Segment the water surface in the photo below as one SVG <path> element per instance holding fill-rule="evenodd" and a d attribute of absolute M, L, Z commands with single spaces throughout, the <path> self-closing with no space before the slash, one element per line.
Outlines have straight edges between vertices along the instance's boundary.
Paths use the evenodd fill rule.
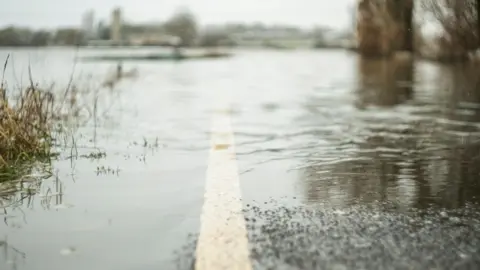
<path fill-rule="evenodd" d="M 245 215 L 248 219 L 266 219 L 263 230 L 248 222 L 252 259 L 255 269 L 306 269 L 346 267 L 354 260 L 369 269 L 400 269 L 406 265 L 418 270 L 433 266 L 434 259 L 413 254 L 442 254 L 454 246 L 462 247 L 457 255 L 446 256 L 439 269 L 468 269 L 477 263 L 475 254 L 480 232 L 478 215 L 480 140 L 480 91 L 474 69 L 464 67 L 447 67 L 419 62 L 361 60 L 353 53 L 342 51 L 250 51 L 237 51 L 235 58 L 176 62 L 128 62 L 124 69 L 138 69 L 138 77 L 124 80 L 112 90 L 100 89 L 99 108 L 102 115 L 94 122 L 87 109 L 83 112 L 85 120 L 75 135 L 78 158 L 54 161 L 55 176 L 42 182 L 37 195 L 28 197 L 7 208 L 4 224 L 0 225 L 0 237 L 5 237 L 5 251 L 0 260 L 9 269 L 186 269 L 192 264 L 195 238 L 188 239 L 187 234 L 198 234 L 210 140 L 210 124 L 216 89 L 232 92 L 231 115 L 235 137 Z M 10 51 L 15 64 L 6 71 L 6 78 L 18 86 L 28 78 L 25 71 L 30 63 L 35 80 L 66 85 L 71 75 L 83 87 L 96 88 L 116 64 L 75 62 L 75 57 L 96 52 L 52 49 L 36 50 L 2 50 L 0 60 Z M 383 253 L 362 257 L 361 243 L 375 251 L 375 243 L 367 242 L 380 237 L 384 248 L 391 239 L 405 239 Z M 79 157 L 96 151 L 106 152 L 106 157 L 94 160 Z M 355 245 L 340 244 L 335 234 L 357 241 Z M 296 226 L 284 211 L 288 209 L 302 221 Z M 385 228 L 383 234 L 365 233 L 363 228 Z M 315 254 L 304 251 L 321 248 L 335 253 Z M 469 230 L 457 230 L 455 237 L 451 228 L 465 223 Z M 412 236 L 412 223 L 424 229 Z M 287 247 L 292 243 L 298 247 L 294 253 Z M 73 153 L 67 148 L 62 156 L 67 157 Z M 5 196 L 5 201 L 16 201 L 10 196 Z M 324 240 L 321 244 L 310 239 L 316 238 Z M 459 257 L 466 264 L 458 264 Z M 321 233 L 312 228 L 323 228 Z"/>

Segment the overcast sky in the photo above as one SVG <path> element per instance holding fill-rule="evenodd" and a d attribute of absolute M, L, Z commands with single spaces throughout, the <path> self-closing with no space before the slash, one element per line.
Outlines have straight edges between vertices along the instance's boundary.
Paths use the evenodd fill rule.
<path fill-rule="evenodd" d="M 301 26 L 326 25 L 338 28 L 350 27 L 351 16 L 349 8 L 356 0 L 0 0 L 0 26 L 11 25 L 18 25 L 36 28 L 54 28 L 60 26 L 79 26 L 81 22 L 81 16 L 89 8 L 94 9 L 96 18 L 108 19 L 111 9 L 116 6 L 122 7 L 125 20 L 138 22 L 153 21 L 161 21 L 166 19 L 178 8 L 182 6 L 187 7 L 194 12 L 201 24 L 206 24 L 224 22 L 249 22 L 260 21 L 266 23 L 277 23 L 292 24 Z"/>

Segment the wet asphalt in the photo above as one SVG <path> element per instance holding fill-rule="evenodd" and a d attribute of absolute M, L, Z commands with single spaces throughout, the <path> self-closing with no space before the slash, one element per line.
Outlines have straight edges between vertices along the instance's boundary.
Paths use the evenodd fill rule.
<path fill-rule="evenodd" d="M 460 210 L 445 210 L 431 209 L 403 211 L 393 204 L 376 204 L 343 208 L 321 205 L 313 207 L 300 206 L 288 207 L 271 200 L 261 203 L 246 204 L 244 211 L 248 234 L 251 261 L 253 269 L 392 269 L 478 269 L 480 262 L 480 214 L 477 206 L 468 206 Z M 187 243 L 176 255 L 176 269 L 193 269 L 195 253 L 196 234 L 188 237 Z"/>

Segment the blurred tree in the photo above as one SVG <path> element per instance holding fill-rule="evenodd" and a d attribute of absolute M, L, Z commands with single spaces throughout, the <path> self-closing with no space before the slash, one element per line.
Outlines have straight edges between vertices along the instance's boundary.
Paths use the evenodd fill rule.
<path fill-rule="evenodd" d="M 331 31 L 331 29 L 327 27 L 317 26 L 316 27 L 315 26 L 311 32 L 311 35 L 314 39 L 314 48 L 323 48 L 328 46 L 327 34 Z"/>
<path fill-rule="evenodd" d="M 14 27 L 8 27 L 7 28 L 0 30 L 0 46 L 18 46 L 22 45 L 22 40 L 19 34 Z"/>
<path fill-rule="evenodd" d="M 233 46 L 237 45 L 235 43 L 225 30 L 213 30 L 209 31 L 205 31 L 202 35 L 200 35 L 198 44 L 203 47 L 207 47 L 226 46 Z"/>
<path fill-rule="evenodd" d="M 386 7 L 388 11 L 391 16 L 392 20 L 391 30 L 393 34 L 393 46 L 395 50 L 413 52 L 414 48 L 414 37 L 415 33 L 413 15 L 414 4 L 413 0 L 403 0 L 399 1 L 397 0 L 395 1 L 387 1 Z"/>
<path fill-rule="evenodd" d="M 73 28 L 64 28 L 66 29 L 61 29 L 57 30 L 56 35 L 55 33 L 54 40 L 55 44 L 62 45 L 82 45 L 85 39 L 84 38 L 84 34 L 81 30 Z"/>
<path fill-rule="evenodd" d="M 99 39 L 102 40 L 109 40 L 110 38 L 110 31 L 109 27 L 107 27 L 103 21 L 100 21 L 97 26 L 98 36 Z"/>
<path fill-rule="evenodd" d="M 28 46 L 32 35 L 32 33 L 30 30 L 21 28 L 17 28 L 10 26 L 0 30 L 0 46 Z"/>
<path fill-rule="evenodd" d="M 47 46 L 51 42 L 52 36 L 50 32 L 40 30 L 33 33 L 30 41 L 30 45 L 33 46 Z"/>
<path fill-rule="evenodd" d="M 479 35 L 479 31 L 480 26 L 478 10 L 478 0 L 422 0 L 422 7 L 424 13 L 435 20 L 442 30 L 442 34 L 438 37 L 439 47 L 445 58 L 454 59 L 459 59 L 466 58 L 468 51 L 477 49 L 480 43 Z"/>
<path fill-rule="evenodd" d="M 164 25 L 166 33 L 181 38 L 181 46 L 191 46 L 195 44 L 197 37 L 198 28 L 196 19 L 194 15 L 190 11 L 186 9 L 182 9 L 174 14 Z"/>

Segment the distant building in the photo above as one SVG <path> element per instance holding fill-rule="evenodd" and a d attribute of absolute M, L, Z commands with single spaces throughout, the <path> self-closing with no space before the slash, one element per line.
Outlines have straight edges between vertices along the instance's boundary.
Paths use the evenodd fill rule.
<path fill-rule="evenodd" d="M 128 42 L 130 45 L 143 46 L 153 45 L 154 46 L 168 46 L 174 44 L 178 38 L 174 36 L 160 33 L 138 33 L 136 34 L 130 34 L 128 37 Z"/>
<path fill-rule="evenodd" d="M 229 35 L 235 43 L 240 46 L 264 46 L 284 48 L 307 47 L 312 47 L 316 40 L 308 34 L 300 30 L 292 30 L 283 28 L 263 28 L 255 27 L 243 31 L 233 32 L 229 32 Z"/>
<path fill-rule="evenodd" d="M 88 11 L 84 13 L 82 17 L 81 28 L 83 32 L 84 32 L 87 39 L 92 39 L 96 38 L 97 30 L 96 32 L 95 23 L 95 18 L 94 11 L 92 10 L 88 10 Z"/>
<path fill-rule="evenodd" d="M 122 28 L 122 18 L 121 9 L 119 8 L 115 8 L 117 9 L 114 9 L 111 16 L 110 33 L 110 38 L 113 42 L 117 43 L 121 43 L 122 41 L 122 34 L 121 36 Z"/>

